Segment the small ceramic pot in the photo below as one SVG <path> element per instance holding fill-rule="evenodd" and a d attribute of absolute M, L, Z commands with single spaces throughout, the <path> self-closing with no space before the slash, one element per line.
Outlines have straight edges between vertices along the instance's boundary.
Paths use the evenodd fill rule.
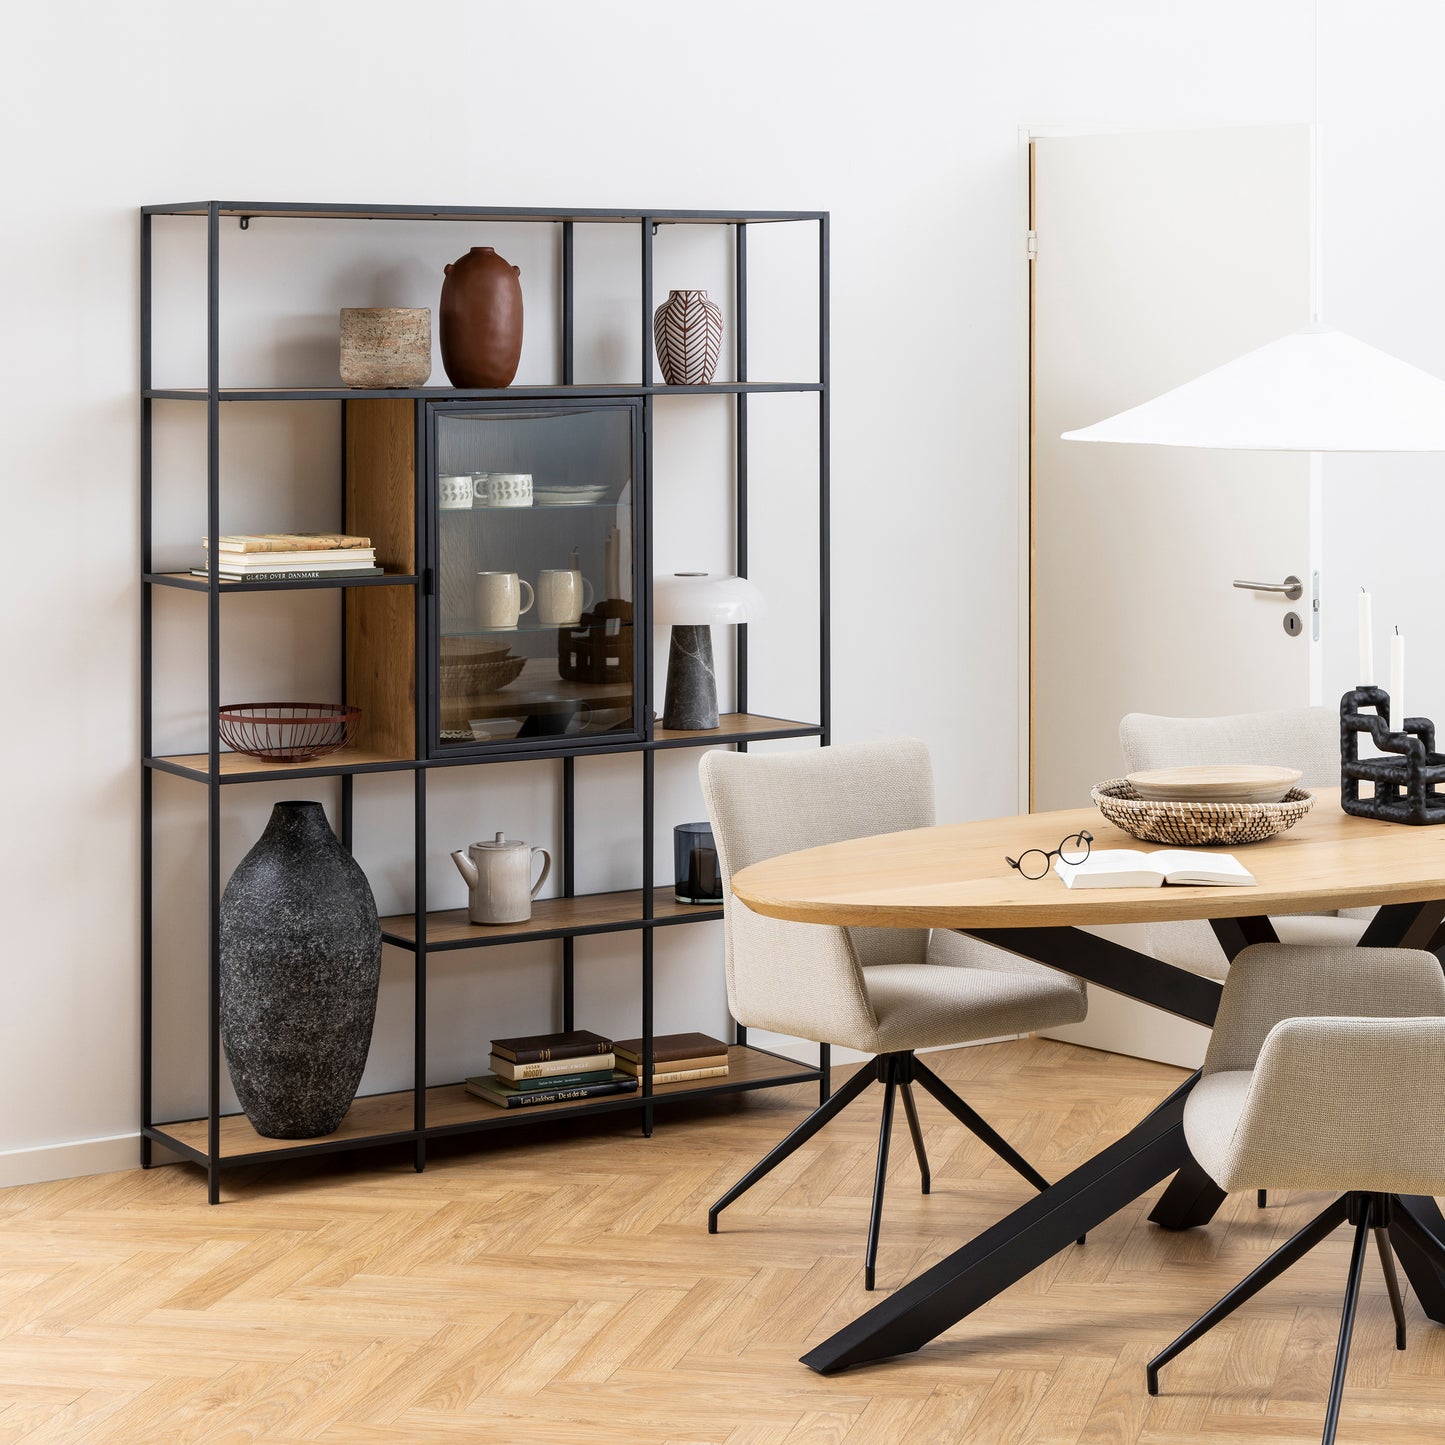
<path fill-rule="evenodd" d="M 399 388 L 423 386 L 431 374 L 431 313 L 429 308 L 348 308 L 340 310 L 340 374 L 343 385 L 372 388 Z"/>

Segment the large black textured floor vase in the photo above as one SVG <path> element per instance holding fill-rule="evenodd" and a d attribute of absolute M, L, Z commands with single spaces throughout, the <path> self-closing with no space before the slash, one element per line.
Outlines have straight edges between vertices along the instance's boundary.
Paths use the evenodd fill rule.
<path fill-rule="evenodd" d="M 720 727 L 710 626 L 675 624 L 671 629 L 669 656 L 666 680 L 663 727 L 687 730 L 706 730 Z"/>
<path fill-rule="evenodd" d="M 261 837 L 233 872 L 220 905 L 220 1008 L 222 1040 L 235 1092 L 254 1129 L 265 1137 L 296 1139 L 324 1136 L 338 1129 L 358 1089 L 371 1041 L 379 984 L 381 941 L 376 905 L 365 875 L 335 837 L 319 802 L 278 802 Z"/>

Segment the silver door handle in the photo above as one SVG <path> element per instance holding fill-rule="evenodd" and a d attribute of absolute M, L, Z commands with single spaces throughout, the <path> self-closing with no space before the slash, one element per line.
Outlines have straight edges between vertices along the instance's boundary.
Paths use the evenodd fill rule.
<path fill-rule="evenodd" d="M 1303 586 L 1298 577 L 1290 575 L 1278 584 L 1255 582 L 1236 579 L 1233 583 L 1234 588 L 1269 593 L 1281 594 L 1290 600 L 1298 600 L 1303 594 Z"/>

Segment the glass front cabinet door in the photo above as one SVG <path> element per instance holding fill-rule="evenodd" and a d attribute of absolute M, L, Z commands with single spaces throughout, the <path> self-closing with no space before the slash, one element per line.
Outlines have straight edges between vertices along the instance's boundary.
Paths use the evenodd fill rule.
<path fill-rule="evenodd" d="M 643 733 L 637 606 L 636 560 L 641 557 L 642 405 L 638 399 L 606 399 L 582 403 L 435 403 L 428 406 L 428 483 L 432 521 L 431 755 L 637 740 Z"/>

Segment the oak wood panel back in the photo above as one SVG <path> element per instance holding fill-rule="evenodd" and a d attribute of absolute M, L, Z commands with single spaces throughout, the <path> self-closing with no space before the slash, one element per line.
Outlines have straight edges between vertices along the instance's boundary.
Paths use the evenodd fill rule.
<path fill-rule="evenodd" d="M 345 403 L 345 526 L 350 533 L 371 537 L 379 564 L 389 571 L 414 573 L 418 570 L 416 515 L 415 401 L 409 398 L 353 400 Z M 348 588 L 345 601 L 346 700 L 362 709 L 356 744 L 394 758 L 415 756 L 416 698 L 415 598 L 410 587 Z"/>

